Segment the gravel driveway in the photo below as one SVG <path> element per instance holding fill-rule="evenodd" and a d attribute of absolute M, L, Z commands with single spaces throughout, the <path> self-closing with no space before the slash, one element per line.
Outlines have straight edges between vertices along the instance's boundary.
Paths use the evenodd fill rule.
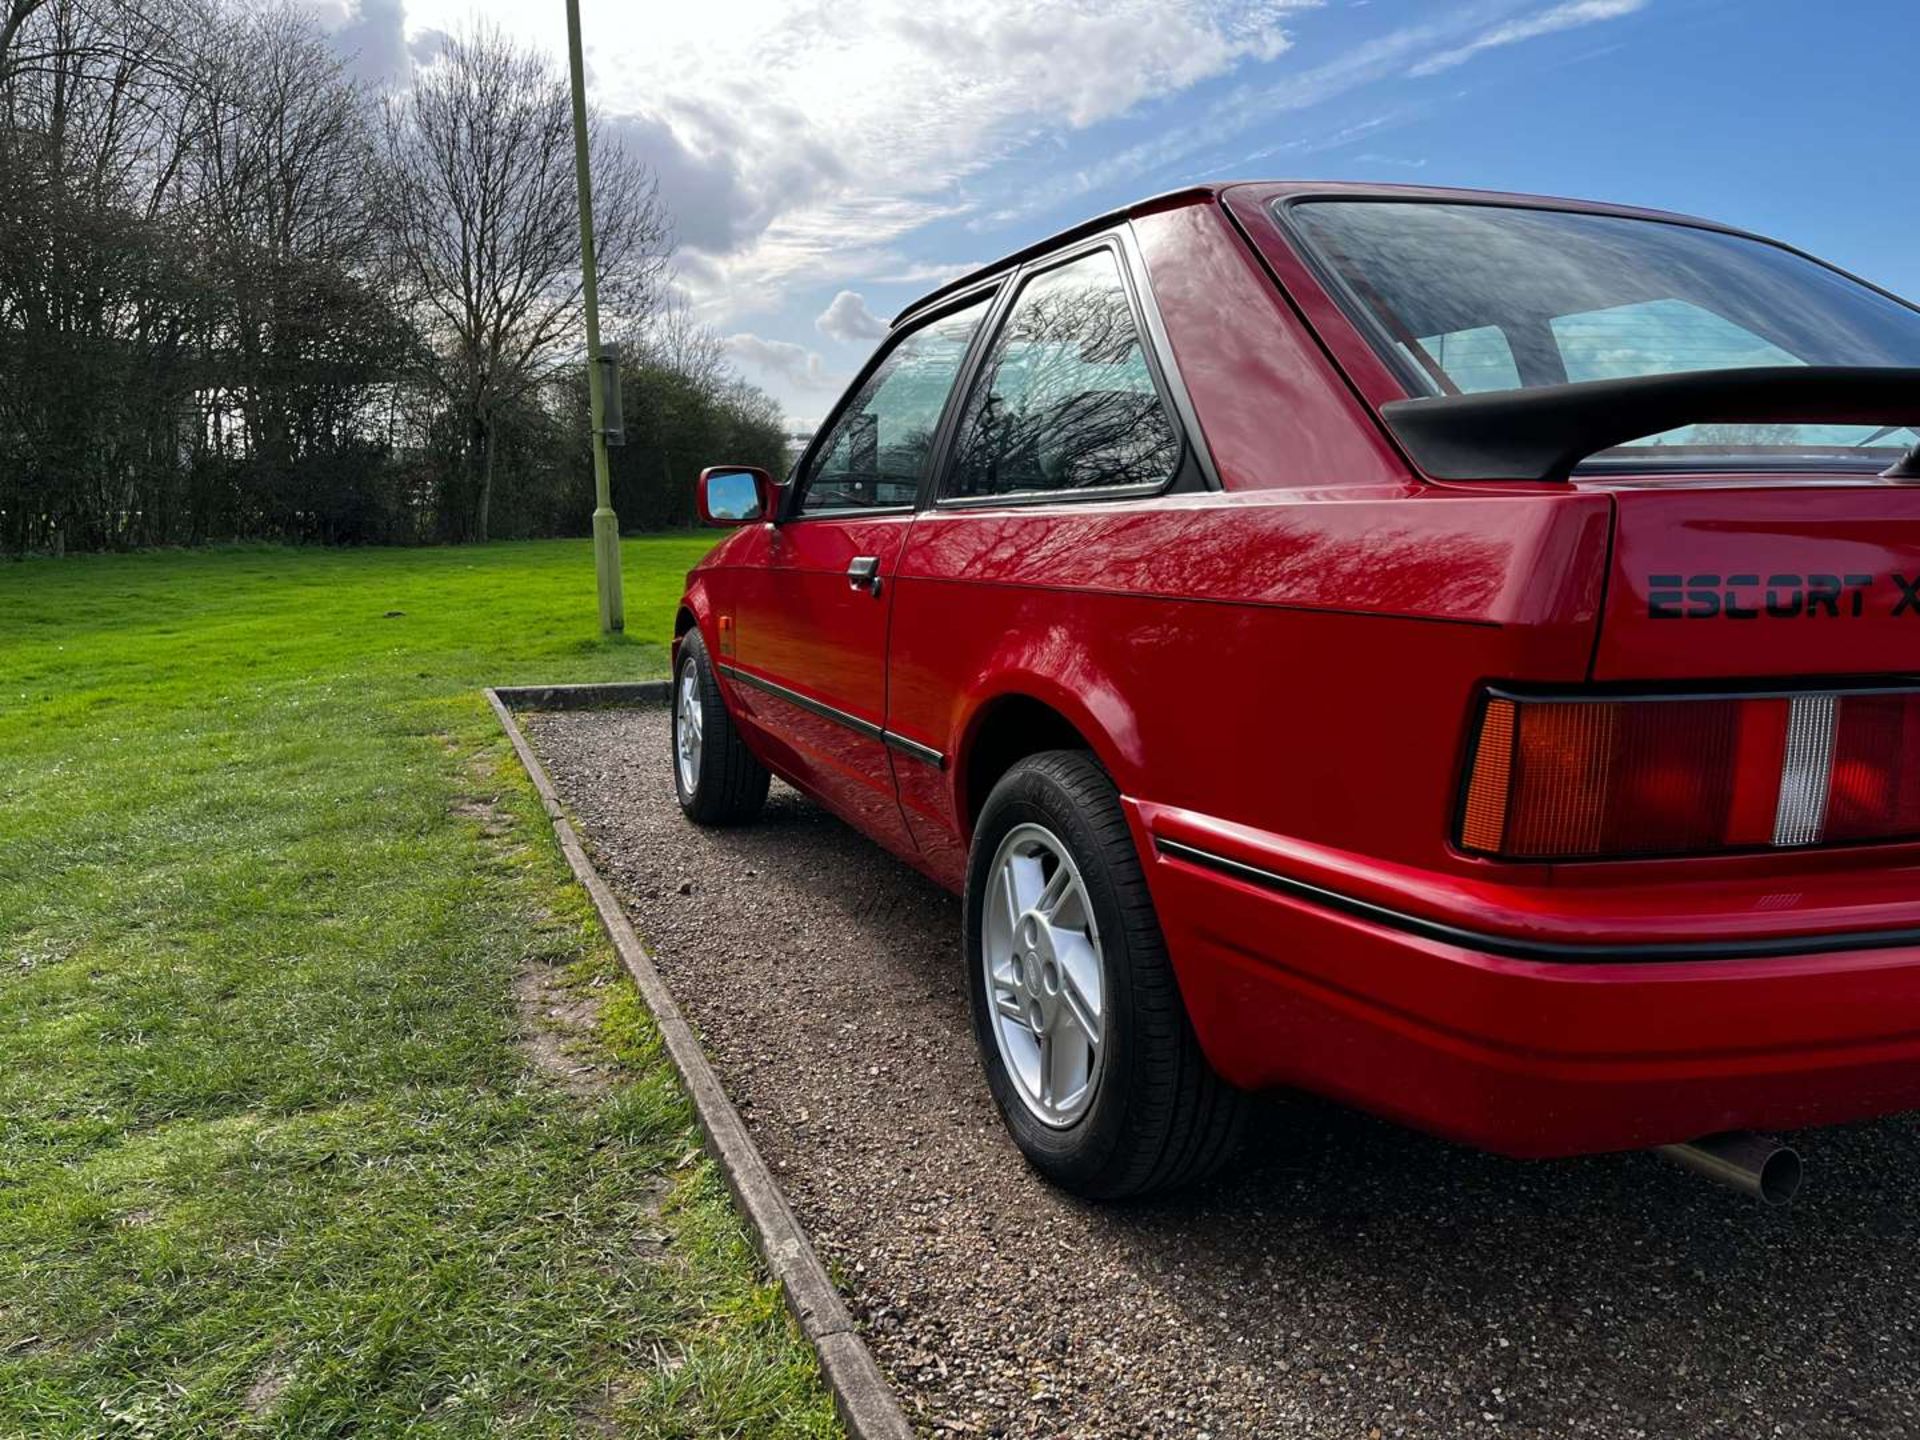
<path fill-rule="evenodd" d="M 1209 1188 L 1150 1203 L 1104 1208 L 1075 1203 L 1034 1180 L 1003 1134 L 975 1062 L 960 974 L 957 902 L 779 783 L 759 826 L 706 833 L 683 821 L 673 800 L 664 709 L 528 716 L 528 729 L 597 858 L 685 1008 L 917 1424 L 928 1434 L 1011 1436 L 1734 1436 L 1919 1435 L 1920 1123 L 1907 1119 L 1807 1135 L 1808 1187 L 1797 1209 L 1771 1213 L 1645 1154 L 1556 1163 L 1503 1162 L 1308 1100 L 1262 1105 L 1244 1161 Z"/>

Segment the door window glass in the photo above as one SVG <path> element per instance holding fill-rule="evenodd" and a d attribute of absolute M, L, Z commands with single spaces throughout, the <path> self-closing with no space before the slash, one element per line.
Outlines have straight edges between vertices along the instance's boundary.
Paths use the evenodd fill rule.
<path fill-rule="evenodd" d="M 984 497 L 1159 484 L 1171 478 L 1180 463 L 1181 443 L 1160 401 L 1115 256 L 1105 248 L 1033 276 L 1024 284 L 968 401 L 946 494 L 955 497 Z"/>
<path fill-rule="evenodd" d="M 906 334 L 869 375 L 835 423 L 802 482 L 798 513 L 911 506 L 915 501 L 940 416 L 971 339 L 985 312 L 986 296 Z"/>

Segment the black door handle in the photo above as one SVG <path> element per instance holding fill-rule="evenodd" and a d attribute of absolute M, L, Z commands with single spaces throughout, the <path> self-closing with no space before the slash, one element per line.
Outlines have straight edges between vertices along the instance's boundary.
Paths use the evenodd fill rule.
<path fill-rule="evenodd" d="M 856 556 L 850 562 L 846 572 L 850 589 L 867 589 L 875 597 L 880 596 L 882 585 L 879 569 L 879 558 L 875 556 Z"/>

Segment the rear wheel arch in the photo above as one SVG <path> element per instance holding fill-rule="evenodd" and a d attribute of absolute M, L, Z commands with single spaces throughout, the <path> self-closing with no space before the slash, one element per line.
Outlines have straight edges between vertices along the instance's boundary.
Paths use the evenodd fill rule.
<path fill-rule="evenodd" d="M 1052 705 L 1029 694 L 1014 691 L 996 697 L 983 704 L 970 725 L 956 764 L 955 785 L 965 834 L 970 838 L 987 799 L 998 781 L 1021 760 L 1046 751 L 1087 751 L 1104 764 L 1098 748 L 1079 725 Z"/>

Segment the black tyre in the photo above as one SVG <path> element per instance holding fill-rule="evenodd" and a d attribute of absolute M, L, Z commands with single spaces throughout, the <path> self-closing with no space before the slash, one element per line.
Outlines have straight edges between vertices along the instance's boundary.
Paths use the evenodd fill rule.
<path fill-rule="evenodd" d="M 999 781 L 985 804 L 974 838 L 964 899 L 965 945 L 975 1034 L 994 1099 L 1023 1155 L 1050 1181 L 1089 1199 L 1117 1199 L 1180 1186 L 1212 1173 L 1234 1154 L 1244 1121 L 1246 1097 L 1217 1077 L 1201 1052 L 1179 992 L 1135 847 L 1110 777 L 1084 752 L 1054 750 L 1020 761 Z"/>
<path fill-rule="evenodd" d="M 675 784 L 680 806 L 689 818 L 702 825 L 732 825 L 750 821 L 762 811 L 768 794 L 771 774 L 746 748 L 728 712 L 698 630 L 688 632 L 681 644 L 671 699 L 671 742 Z"/>

